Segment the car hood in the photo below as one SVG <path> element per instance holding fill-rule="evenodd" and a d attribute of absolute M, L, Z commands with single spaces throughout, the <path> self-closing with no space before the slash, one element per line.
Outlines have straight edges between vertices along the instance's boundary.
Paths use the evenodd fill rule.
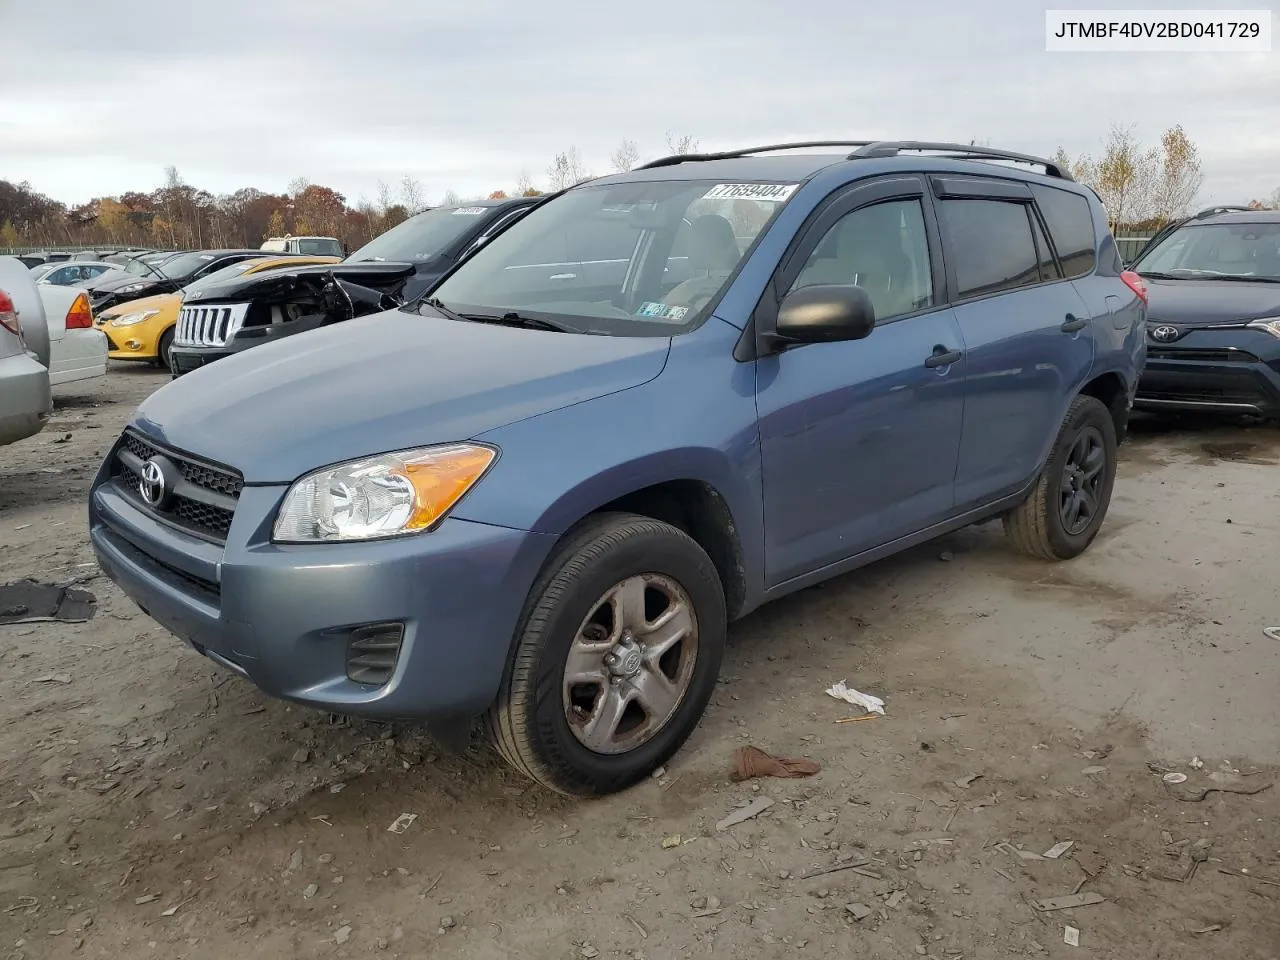
<path fill-rule="evenodd" d="M 623 338 L 568 334 L 450 320 L 393 310 L 359 318 L 253 348 L 188 373 L 152 394 L 135 412 L 135 426 L 162 442 L 241 470 L 247 483 L 287 483 L 313 469 L 375 453 L 464 440 L 513 422 L 643 384 L 662 372 L 670 346 L 670 338 Z"/>
<path fill-rule="evenodd" d="M 1165 323 L 1188 327 L 1231 325 L 1260 318 L 1280 316 L 1280 283 L 1250 283 L 1235 281 L 1145 279 L 1149 293 L 1148 319 L 1150 323 Z"/>
<path fill-rule="evenodd" d="M 368 262 L 306 265 L 295 268 L 279 268 L 239 277 L 214 284 L 204 284 L 188 291 L 185 299 L 186 303 L 243 300 L 286 295 L 297 287 L 297 277 L 330 275 L 359 285 L 382 290 L 394 289 L 414 272 L 413 264 L 379 262 Z"/>
<path fill-rule="evenodd" d="M 140 276 L 125 273 L 121 275 L 105 275 L 87 286 L 92 293 L 108 293 L 115 292 L 134 283 L 141 283 L 149 287 L 159 283 L 160 279 L 152 275 Z"/>
<path fill-rule="evenodd" d="M 173 304 L 178 298 L 178 294 L 166 293 L 126 301 L 103 311 L 97 316 L 100 321 L 131 313 L 136 313 L 152 309 L 161 310 Z"/>

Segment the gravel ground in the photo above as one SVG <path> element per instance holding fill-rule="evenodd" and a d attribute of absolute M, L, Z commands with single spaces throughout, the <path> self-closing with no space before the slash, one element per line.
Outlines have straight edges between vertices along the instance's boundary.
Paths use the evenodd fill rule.
<path fill-rule="evenodd" d="M 734 626 L 719 693 L 698 732 L 662 777 L 604 801 L 570 803 L 519 780 L 479 745 L 440 745 L 416 729 L 346 720 L 269 700 L 178 643 L 97 575 L 85 533 L 85 495 L 95 469 L 135 404 L 166 378 L 141 366 L 114 365 L 107 379 L 58 389 L 56 419 L 40 436 L 0 450 L 0 580 L 81 581 L 100 601 L 90 622 L 0 625 L 0 958 L 271 958 L 302 957 L 630 958 L 852 956 L 863 958 L 1273 958 L 1280 955 L 1280 788 L 1270 789 L 1280 766 L 1277 697 L 1280 644 L 1262 629 L 1280 622 L 1275 573 L 1279 430 L 1235 425 L 1140 422 L 1126 445 L 1110 517 L 1092 551 L 1071 564 L 1043 565 L 1010 553 L 996 523 L 974 528 L 781 601 Z M 733 749 L 746 744 L 819 762 L 813 778 L 732 783 L 727 776 Z M 851 712 L 822 692 L 840 679 L 886 699 L 886 717 L 838 725 Z M 774 801 L 760 816 L 719 832 L 716 821 L 760 797 Z M 1103 902 L 1046 913 L 1033 902 L 1079 891 Z M 401 835 L 386 829 L 403 812 L 418 817 Z M 1074 843 L 1059 859 L 1039 857 L 1063 841 Z M 1185 784 L 1165 785 L 1166 771 L 1185 773 Z"/>

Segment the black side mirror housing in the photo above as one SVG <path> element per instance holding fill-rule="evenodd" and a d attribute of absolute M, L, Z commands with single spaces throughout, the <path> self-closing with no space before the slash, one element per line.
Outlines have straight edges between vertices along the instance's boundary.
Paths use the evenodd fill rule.
<path fill-rule="evenodd" d="M 794 290 L 786 295 L 779 306 L 775 328 L 776 340 L 795 343 L 836 342 L 862 339 L 870 335 L 875 325 L 875 310 L 869 295 L 860 285 L 813 285 Z"/>

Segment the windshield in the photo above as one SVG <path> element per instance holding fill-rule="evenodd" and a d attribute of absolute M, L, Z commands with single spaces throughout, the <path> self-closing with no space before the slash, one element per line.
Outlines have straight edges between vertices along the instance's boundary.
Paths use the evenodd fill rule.
<path fill-rule="evenodd" d="M 123 268 L 129 274 L 138 276 L 147 275 L 154 275 L 152 270 L 145 261 L 139 258 L 133 258 L 126 263 Z"/>
<path fill-rule="evenodd" d="M 320 256 L 336 256 L 341 257 L 343 252 L 341 245 L 336 239 L 326 238 L 302 238 L 297 240 L 297 253 L 305 255 Z"/>
<path fill-rule="evenodd" d="M 214 254 L 208 253 L 186 253 L 155 267 L 160 273 L 172 279 L 183 279 L 190 276 L 216 259 Z"/>
<path fill-rule="evenodd" d="M 435 208 L 404 221 L 357 250 L 348 258 L 349 262 L 377 260 L 396 262 L 420 263 L 433 258 L 485 217 L 494 208 L 482 206 Z"/>
<path fill-rule="evenodd" d="M 202 289 L 223 282 L 236 279 L 246 272 L 266 261 L 273 258 L 261 257 L 239 261 L 229 266 L 224 267 L 200 278 L 197 285 Z M 191 293 L 196 284 L 192 283 L 182 288 L 184 293 Z"/>
<path fill-rule="evenodd" d="M 620 336 L 673 335 L 692 328 L 723 289 L 753 242 L 766 229 L 798 184 L 732 183 L 701 181 L 636 181 L 579 187 L 539 207 L 483 247 L 431 294 L 455 314 L 500 317 L 507 313 L 556 320 L 583 332 Z"/>
<path fill-rule="evenodd" d="M 1280 222 L 1273 223 L 1201 224 L 1186 225 L 1174 231 L 1145 256 L 1135 268 L 1141 275 L 1162 274 L 1187 279 L 1229 277 L 1280 280 Z"/>

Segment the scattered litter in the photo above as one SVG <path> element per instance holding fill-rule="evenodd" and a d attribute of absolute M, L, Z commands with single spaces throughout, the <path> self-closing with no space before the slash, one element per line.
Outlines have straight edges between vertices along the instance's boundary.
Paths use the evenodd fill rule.
<path fill-rule="evenodd" d="M 1105 773 L 1107 768 L 1099 765 L 1100 766 L 1091 766 L 1082 770 L 1082 774 L 1086 776 L 1097 776 Z"/>
<path fill-rule="evenodd" d="M 1002 842 L 995 845 L 995 849 L 1005 852 L 1020 859 L 1036 861 L 1047 859 L 1044 856 L 1030 851 L 1017 848 L 1008 842 Z"/>
<path fill-rule="evenodd" d="M 160 894 L 148 894 L 135 899 L 135 905 L 145 905 L 156 901 L 160 899 Z"/>
<path fill-rule="evenodd" d="M 345 788 L 346 784 L 344 783 L 332 783 L 329 788 L 330 793 L 334 794 L 338 794 Z"/>
<path fill-rule="evenodd" d="M 856 859 L 847 862 L 812 870 L 800 876 L 799 880 L 806 880 L 833 873 L 848 870 L 854 870 L 866 866 L 870 861 L 863 859 Z"/>
<path fill-rule="evenodd" d="M 1043 912 L 1047 912 L 1084 907 L 1104 903 L 1107 899 L 1094 891 L 1040 900 L 1031 901 L 1032 907 Z"/>
<path fill-rule="evenodd" d="M 0 625 L 58 621 L 72 623 L 83 623 L 92 618 L 96 609 L 96 597 L 90 592 L 62 585 L 45 583 L 27 579 L 0 586 Z"/>
<path fill-rule="evenodd" d="M 1203 769 L 1205 763 L 1197 756 L 1193 756 L 1193 758 L 1189 761 L 1188 766 L 1194 769 Z"/>
<path fill-rule="evenodd" d="M 1174 799 L 1185 802 L 1201 802 L 1211 793 L 1215 792 L 1236 794 L 1248 796 L 1255 795 L 1271 788 L 1273 783 L 1267 783 L 1252 787 L 1223 785 L 1204 788 L 1191 795 L 1180 796 L 1170 790 L 1170 794 Z"/>
<path fill-rule="evenodd" d="M 767 797 L 759 797 L 747 805 L 730 814 L 716 824 L 716 830 L 721 832 L 731 827 L 756 817 L 773 805 L 774 801 Z"/>
<path fill-rule="evenodd" d="M 1077 928 L 1067 925 L 1064 931 L 1064 943 L 1074 947 L 1078 947 L 1080 943 L 1080 932 Z"/>
<path fill-rule="evenodd" d="M 299 748 L 292 756 L 293 762 L 300 764 L 307 763 L 310 758 L 310 751 L 306 748 Z"/>
<path fill-rule="evenodd" d="M 51 673 L 34 678 L 29 682 L 34 683 L 46 683 L 69 684 L 73 681 L 70 674 L 62 673 Z"/>
<path fill-rule="evenodd" d="M 846 906 L 846 911 L 855 922 L 861 921 L 872 914 L 872 909 L 861 903 L 851 903 Z"/>
<path fill-rule="evenodd" d="M 625 913 L 623 917 L 632 924 L 643 939 L 647 939 L 648 935 L 647 929 L 637 920 L 633 917 Z"/>
<path fill-rule="evenodd" d="M 1222 924 L 1214 924 L 1209 926 L 1193 930 L 1190 932 L 1195 935 L 1199 935 L 1216 932 L 1222 930 Z"/>
<path fill-rule="evenodd" d="M 1046 859 L 1058 859 L 1074 846 L 1074 841 L 1063 841 L 1056 844 L 1043 854 Z"/>
<path fill-rule="evenodd" d="M 740 781 L 762 777 L 790 778 L 807 777 L 817 773 L 822 769 L 818 763 L 806 758 L 795 758 L 775 757 L 754 746 L 745 746 L 737 749 L 734 754 L 734 769 L 731 775 L 733 780 Z"/>
<path fill-rule="evenodd" d="M 661 780 L 667 773 L 665 766 L 658 766 L 651 774 L 652 779 Z"/>
<path fill-rule="evenodd" d="M 251 811 L 255 816 L 260 816 L 266 813 L 269 808 L 265 804 L 255 801 L 251 801 L 249 804 Z"/>
<path fill-rule="evenodd" d="M 1252 880 L 1256 882 L 1273 886 L 1280 887 L 1280 880 L 1271 879 L 1255 876 L 1249 873 L 1247 868 L 1240 868 L 1238 871 L 1219 868 L 1218 872 L 1224 874 Z"/>
<path fill-rule="evenodd" d="M 172 917 L 178 912 L 180 908 L 196 899 L 195 896 L 191 896 L 182 900 L 163 911 L 160 915 L 162 917 Z"/>
<path fill-rule="evenodd" d="M 672 849 L 680 846 L 682 842 L 682 838 L 680 834 L 673 834 L 663 839 L 662 844 L 662 849 Z"/>
<path fill-rule="evenodd" d="M 389 833 L 402 834 L 418 819 L 418 814 L 407 813 L 403 813 L 397 817 L 387 829 Z"/>
<path fill-rule="evenodd" d="M 1164 775 L 1163 780 L 1166 784 L 1180 784 L 1186 782 L 1188 778 L 1186 774 L 1179 772 L 1171 772 Z"/>
<path fill-rule="evenodd" d="M 998 791 L 969 805 L 969 809 L 975 811 L 983 808 L 997 805 L 1002 795 L 1002 791 Z"/>
<path fill-rule="evenodd" d="M 876 697 L 862 693 L 847 686 L 846 681 L 842 680 L 825 691 L 829 696 L 861 707 L 869 713 L 884 714 L 884 701 Z"/>
<path fill-rule="evenodd" d="M 722 911 L 718 908 L 714 909 L 708 909 L 697 911 L 692 914 L 692 919 L 701 919 L 719 915 Z"/>
<path fill-rule="evenodd" d="M 834 721 L 837 724 L 842 724 L 867 721 L 877 719 L 879 714 L 870 713 L 854 717 L 841 718 Z"/>
<path fill-rule="evenodd" d="M 974 773 L 959 778 L 954 781 L 955 785 L 961 788 L 968 788 L 973 782 L 984 777 L 982 773 Z"/>
<path fill-rule="evenodd" d="M 349 925 L 344 925 L 337 930 L 334 935 L 334 942 L 338 944 L 345 944 L 350 937 L 353 928 Z"/>
<path fill-rule="evenodd" d="M 302 895 L 304 899 L 309 900 L 315 897 L 318 892 L 318 885 L 314 883 L 307 885 L 304 889 Z"/>
<path fill-rule="evenodd" d="M 1280 626 L 1269 626 L 1264 628 L 1264 635 L 1273 640 L 1280 640 Z"/>
<path fill-rule="evenodd" d="M 906 892 L 902 890 L 898 890 L 891 895 L 886 902 L 887 906 L 892 909 L 896 909 L 907 896 Z"/>

